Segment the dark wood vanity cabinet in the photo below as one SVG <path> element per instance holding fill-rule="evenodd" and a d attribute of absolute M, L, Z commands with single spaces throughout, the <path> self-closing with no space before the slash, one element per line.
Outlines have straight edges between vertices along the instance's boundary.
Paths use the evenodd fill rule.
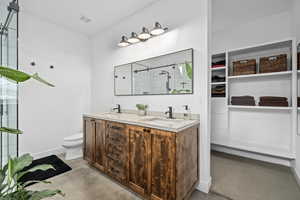
<path fill-rule="evenodd" d="M 84 118 L 84 159 L 107 175 L 121 183 L 140 195 L 145 199 L 154 200 L 184 200 L 188 198 L 194 189 L 198 179 L 198 125 L 186 129 L 178 133 L 171 132 L 107 121 Z"/>
<path fill-rule="evenodd" d="M 151 156 L 151 135 L 149 134 L 151 130 L 146 128 L 134 126 L 128 126 L 127 131 L 128 129 L 129 141 L 129 187 L 134 191 L 138 193 L 143 196 L 145 196 L 151 192 L 151 186 L 149 183 L 151 179 L 151 170 L 150 166 Z"/>
<path fill-rule="evenodd" d="M 156 130 L 152 130 L 151 135 L 151 147 L 152 151 L 151 156 L 151 200 L 163 200 L 176 199 L 175 190 L 176 192 L 176 177 L 175 179 L 176 174 L 175 169 L 176 171 L 175 163 L 176 165 L 175 158 L 176 153 L 175 140 L 176 138 L 174 133 L 164 131 Z"/>
<path fill-rule="evenodd" d="M 105 145 L 105 139 L 106 129 L 105 127 L 106 123 L 102 120 L 95 120 L 95 155 L 94 159 L 95 163 L 95 167 L 96 167 L 102 171 L 105 171 L 106 165 Z"/>
<path fill-rule="evenodd" d="M 84 132 L 84 139 L 83 152 L 83 156 L 85 160 L 91 164 L 94 163 L 95 159 L 95 120 L 90 118 L 84 118 L 83 122 Z"/>

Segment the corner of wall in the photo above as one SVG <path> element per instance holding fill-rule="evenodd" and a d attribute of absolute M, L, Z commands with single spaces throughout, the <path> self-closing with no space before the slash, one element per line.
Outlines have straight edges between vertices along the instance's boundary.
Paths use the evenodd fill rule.
<path fill-rule="evenodd" d="M 297 166 L 296 161 L 294 161 L 292 168 L 291 166 L 292 171 L 297 183 L 298 183 L 298 184 L 300 188 L 300 166 Z"/>
<path fill-rule="evenodd" d="M 200 191 L 205 193 L 209 193 L 212 182 L 212 178 L 210 176 L 209 179 L 205 181 L 204 180 L 200 180 L 199 184 L 196 189 Z"/>

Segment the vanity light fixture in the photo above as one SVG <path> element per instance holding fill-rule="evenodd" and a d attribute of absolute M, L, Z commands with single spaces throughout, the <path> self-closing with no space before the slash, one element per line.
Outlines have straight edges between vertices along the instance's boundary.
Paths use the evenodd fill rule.
<path fill-rule="evenodd" d="M 118 44 L 119 47 L 126 47 L 133 44 L 140 42 L 146 42 L 147 40 L 160 35 L 164 33 L 169 29 L 167 28 L 162 27 L 160 23 L 158 22 L 156 22 L 154 27 L 150 32 L 148 28 L 144 27 L 142 28 L 142 32 L 138 35 L 137 33 L 133 32 L 132 32 L 130 37 L 128 39 L 126 36 L 122 36 L 122 38 L 120 42 Z"/>
<path fill-rule="evenodd" d="M 161 24 L 158 22 L 156 22 L 155 25 L 155 27 L 151 30 L 151 34 L 155 36 L 163 34 L 167 29 L 166 28 L 162 28 Z"/>
<path fill-rule="evenodd" d="M 149 40 L 147 39 L 151 38 L 151 34 L 150 34 L 148 29 L 145 27 L 143 27 L 142 31 L 138 36 L 139 39 L 144 40 Z"/>
<path fill-rule="evenodd" d="M 129 44 L 128 40 L 126 36 L 122 36 L 122 38 L 118 45 L 120 47 L 125 47 L 130 45 L 130 42 Z"/>
<path fill-rule="evenodd" d="M 140 39 L 139 39 L 137 34 L 134 32 L 133 33 L 132 31 L 131 36 L 128 40 L 129 43 L 134 44 L 140 42 Z"/>

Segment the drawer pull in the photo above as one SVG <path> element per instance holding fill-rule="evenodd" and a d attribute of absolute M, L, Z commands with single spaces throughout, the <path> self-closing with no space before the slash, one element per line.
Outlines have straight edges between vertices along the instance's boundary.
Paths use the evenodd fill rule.
<path fill-rule="evenodd" d="M 150 133 L 152 131 L 149 129 L 143 129 L 144 132 Z"/>

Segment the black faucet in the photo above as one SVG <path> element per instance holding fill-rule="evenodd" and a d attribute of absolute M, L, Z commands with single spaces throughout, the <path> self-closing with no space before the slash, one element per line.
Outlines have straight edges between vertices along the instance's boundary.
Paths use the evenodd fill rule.
<path fill-rule="evenodd" d="M 170 119 L 174 119 L 173 114 L 173 110 L 172 106 L 169 106 L 168 108 L 169 110 L 164 113 L 167 114 L 168 114 L 168 118 Z"/>
<path fill-rule="evenodd" d="M 119 105 L 118 103 L 116 108 L 113 108 L 113 110 L 117 110 L 117 113 L 121 113 L 121 108 L 120 103 Z"/>

